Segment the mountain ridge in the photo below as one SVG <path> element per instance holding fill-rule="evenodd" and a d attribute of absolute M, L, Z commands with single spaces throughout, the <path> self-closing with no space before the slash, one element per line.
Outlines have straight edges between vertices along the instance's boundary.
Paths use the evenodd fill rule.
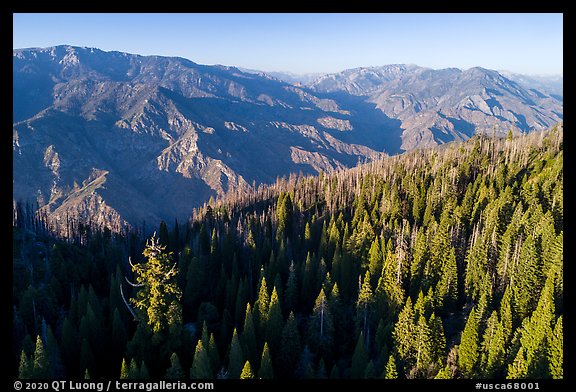
<path fill-rule="evenodd" d="M 458 85 L 461 91 L 450 90 L 451 77 L 459 73 L 452 68 L 441 72 L 412 65 L 388 66 L 389 72 L 347 70 L 347 76 L 335 76 L 341 86 L 333 89 L 315 82 L 299 87 L 271 76 L 247 73 L 236 67 L 202 65 L 180 57 L 147 56 L 71 46 L 58 46 L 44 49 L 18 49 L 13 51 L 14 104 L 13 119 L 13 199 L 38 202 L 56 222 L 65 222 L 69 216 L 92 220 L 117 231 L 129 226 L 187 217 L 194 208 L 210 198 L 229 192 L 241 192 L 256 184 L 274 182 L 277 177 L 295 173 L 312 174 L 354 166 L 357 162 L 469 137 L 486 126 L 487 118 L 498 118 L 500 135 L 514 125 L 523 132 L 538 128 L 529 123 L 533 119 L 551 125 L 561 119 L 562 105 L 544 92 L 539 96 L 520 87 L 516 92 L 505 79 L 499 86 L 497 72 L 487 79 L 483 91 L 476 91 L 475 79 L 488 74 L 472 75 Z M 444 99 L 444 106 L 437 109 L 438 97 Z M 452 111 L 445 107 L 462 102 Z M 537 103 L 546 101 L 548 106 L 538 108 Z M 344 78 L 355 77 L 354 84 Z"/>

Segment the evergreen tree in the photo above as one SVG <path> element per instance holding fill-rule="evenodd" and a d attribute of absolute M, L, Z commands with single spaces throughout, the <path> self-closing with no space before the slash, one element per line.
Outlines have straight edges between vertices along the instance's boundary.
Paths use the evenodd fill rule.
<path fill-rule="evenodd" d="M 242 345 L 242 352 L 246 355 L 247 359 L 251 361 L 255 361 L 258 357 L 258 347 L 257 342 L 256 333 L 253 320 L 253 314 L 249 303 L 246 306 L 246 317 L 244 323 L 243 331 L 240 337 Z"/>
<path fill-rule="evenodd" d="M 370 283 L 371 279 L 370 272 L 366 271 L 363 282 L 358 295 L 358 299 L 356 305 L 357 313 L 359 317 L 359 321 L 361 322 L 360 327 L 365 336 L 368 332 L 368 319 L 372 304 L 374 300 Z"/>
<path fill-rule="evenodd" d="M 367 379 L 372 379 L 376 378 L 376 374 L 374 362 L 371 360 L 370 360 L 367 365 L 364 374 L 364 378 Z"/>
<path fill-rule="evenodd" d="M 220 360 L 217 346 L 215 341 L 214 334 L 211 334 L 207 348 L 207 352 L 210 362 L 212 371 L 212 375 L 218 372 L 220 364 Z"/>
<path fill-rule="evenodd" d="M 289 268 L 289 273 L 286 288 L 284 305 L 285 303 L 285 311 L 287 312 L 296 310 L 296 307 L 299 301 L 298 291 L 298 285 L 295 267 L 293 261 L 292 261 Z"/>
<path fill-rule="evenodd" d="M 162 331 L 176 320 L 181 320 L 181 317 L 169 317 L 174 311 L 181 312 L 180 306 L 178 302 L 182 295 L 181 291 L 177 284 L 173 281 L 178 272 L 176 265 L 170 261 L 172 254 L 165 251 L 166 247 L 160 244 L 157 238 L 154 236 L 147 242 L 147 246 L 143 253 L 148 262 L 133 265 L 132 268 L 136 275 L 136 284 L 142 285 L 137 292 L 137 297 L 131 300 L 134 305 L 140 310 L 140 315 L 155 333 Z M 176 308 L 173 310 L 170 309 L 171 306 Z"/>
<path fill-rule="evenodd" d="M 442 319 L 436 316 L 433 312 L 428 321 L 431 337 L 431 350 L 432 360 L 441 366 L 446 356 L 446 339 Z"/>
<path fill-rule="evenodd" d="M 288 236 L 292 233 L 292 219 L 293 207 L 291 195 L 288 193 L 286 194 L 281 194 L 278 200 L 277 215 L 278 224 L 277 235 L 278 240 Z"/>
<path fill-rule="evenodd" d="M 454 248 L 450 248 L 449 254 L 442 266 L 442 270 L 436 292 L 437 303 L 439 308 L 443 308 L 449 311 L 454 309 L 458 299 L 458 281 L 456 257 Z"/>
<path fill-rule="evenodd" d="M 513 362 L 508 365 L 508 370 L 506 378 L 509 379 L 520 379 L 527 378 L 528 372 L 528 364 L 524 353 L 524 349 L 525 348 L 521 347 L 517 354 Z"/>
<path fill-rule="evenodd" d="M 128 379 L 128 375 L 129 369 L 125 358 L 123 358 L 122 361 L 120 373 L 119 379 Z"/>
<path fill-rule="evenodd" d="M 206 277 L 205 266 L 198 257 L 192 257 L 187 270 L 185 291 L 183 296 L 184 314 L 195 320 L 197 314 L 198 308 L 201 302 L 202 293 L 206 288 Z M 241 299 L 240 294 L 237 299 Z"/>
<path fill-rule="evenodd" d="M 235 379 L 239 378 L 242 370 L 243 365 L 245 361 L 245 357 L 239 341 L 238 336 L 235 328 L 230 346 L 229 353 L 228 372 L 229 378 Z"/>
<path fill-rule="evenodd" d="M 398 373 L 397 371 L 395 359 L 393 354 L 392 353 L 389 357 L 385 367 L 384 378 L 387 379 L 397 379 L 398 377 Z"/>
<path fill-rule="evenodd" d="M 180 364 L 180 361 L 177 354 L 176 353 L 172 353 L 170 360 L 171 365 L 166 372 L 164 378 L 167 379 L 184 379 L 184 373 Z"/>
<path fill-rule="evenodd" d="M 30 360 L 24 351 L 23 349 L 21 352 L 19 367 L 18 372 L 18 378 L 21 379 L 29 379 L 33 378 L 33 365 L 30 361 Z"/>
<path fill-rule="evenodd" d="M 281 342 L 282 330 L 284 326 L 284 321 L 276 287 L 274 287 L 270 301 L 269 311 L 267 316 L 267 320 L 265 339 L 270 345 L 270 349 L 275 355 L 279 349 Z M 252 363 L 258 363 L 255 358 Z"/>
<path fill-rule="evenodd" d="M 259 333 L 264 334 L 266 326 L 268 314 L 270 303 L 270 299 L 265 278 L 263 275 L 260 281 L 260 285 L 257 299 L 255 303 L 255 312 L 257 329 Z"/>
<path fill-rule="evenodd" d="M 51 378 L 51 365 L 47 354 L 44 348 L 44 345 L 40 336 L 38 335 L 36 340 L 36 344 L 33 359 L 34 357 L 32 374 L 34 379 L 44 379 Z"/>
<path fill-rule="evenodd" d="M 144 379 L 145 380 L 150 379 L 150 377 L 146 363 L 143 361 L 140 368 L 140 379 Z"/>
<path fill-rule="evenodd" d="M 549 370 L 550 376 L 554 379 L 563 379 L 563 326 L 562 315 L 557 320 L 552 334 L 551 334 L 547 340 L 548 345 L 547 352 L 547 357 L 549 365 Z"/>
<path fill-rule="evenodd" d="M 369 253 L 369 268 L 371 279 L 372 287 L 375 287 L 377 283 L 381 273 L 383 264 L 382 261 L 383 256 L 380 247 L 380 242 L 379 238 L 375 238 L 370 248 Z"/>
<path fill-rule="evenodd" d="M 553 297 L 554 289 L 554 276 L 549 276 L 539 298 L 537 307 L 529 318 L 525 319 L 519 331 L 521 333 L 520 338 L 521 347 L 524 348 L 525 360 L 528 370 L 528 376 L 532 378 L 540 378 L 548 376 L 548 368 L 546 356 L 546 345 L 547 337 L 553 335 L 552 327 L 554 320 L 554 315 L 555 305 Z"/>
<path fill-rule="evenodd" d="M 312 314 L 309 321 L 307 337 L 311 348 L 314 352 L 319 352 L 320 355 L 330 357 L 334 336 L 334 328 L 333 319 L 328 301 L 324 293 L 324 289 L 321 289 L 315 302 Z"/>
<path fill-rule="evenodd" d="M 425 372 L 433 362 L 433 343 L 430 329 L 424 315 L 420 315 L 417 324 L 416 343 L 415 341 L 416 349 L 415 365 L 418 372 Z"/>
<path fill-rule="evenodd" d="M 242 370 L 240 377 L 240 379 L 253 379 L 254 377 L 254 375 L 251 369 L 250 362 L 248 361 L 246 361 Z"/>
<path fill-rule="evenodd" d="M 415 349 L 414 342 L 416 331 L 416 326 L 414 322 L 414 312 L 413 312 L 411 299 L 409 296 L 404 307 L 400 313 L 397 321 L 394 327 L 393 332 L 394 346 L 398 355 L 398 359 L 403 363 L 412 365 L 415 357 Z"/>
<path fill-rule="evenodd" d="M 268 346 L 268 343 L 265 343 L 264 346 L 260 363 L 260 366 L 258 372 L 258 379 L 273 379 L 274 377 L 272 363 Z"/>
<path fill-rule="evenodd" d="M 199 339 L 197 343 L 193 360 L 192 365 L 190 371 L 190 379 L 209 379 L 213 377 L 212 374 L 210 360 L 206 351 L 204 347 L 201 339 Z"/>
<path fill-rule="evenodd" d="M 281 347 L 280 349 L 279 360 L 282 365 L 280 369 L 282 377 L 291 377 L 298 363 L 301 348 L 300 341 L 300 336 L 298 330 L 297 323 L 293 312 L 291 312 L 282 332 Z"/>
<path fill-rule="evenodd" d="M 140 370 L 134 358 L 132 358 L 130 362 L 129 368 L 128 371 L 128 376 L 127 378 L 132 380 L 139 379 L 140 377 Z"/>
<path fill-rule="evenodd" d="M 358 338 L 357 342 L 352 358 L 351 377 L 355 379 L 360 379 L 364 378 L 365 372 L 368 362 L 368 355 L 365 347 L 363 334 L 361 332 Z"/>
<path fill-rule="evenodd" d="M 494 374 L 500 364 L 504 363 L 505 349 L 504 333 L 502 325 L 499 321 L 496 311 L 493 311 L 487 322 L 482 341 L 481 370 L 481 375 L 487 378 L 493 378 Z"/>
<path fill-rule="evenodd" d="M 458 365 L 460 370 L 464 375 L 466 377 L 470 378 L 475 376 L 477 367 L 477 363 L 479 355 L 478 328 L 478 319 L 477 319 L 475 310 L 473 307 L 469 315 L 461 337 L 458 354 Z"/>

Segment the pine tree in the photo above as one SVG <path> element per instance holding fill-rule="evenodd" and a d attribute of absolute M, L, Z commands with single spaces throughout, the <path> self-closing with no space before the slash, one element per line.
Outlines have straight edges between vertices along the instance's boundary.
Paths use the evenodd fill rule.
<path fill-rule="evenodd" d="M 547 350 L 547 357 L 549 365 L 549 370 L 550 376 L 554 379 L 563 379 L 563 320 L 561 315 L 557 320 L 552 334 L 551 334 L 547 340 L 548 345 Z"/>
<path fill-rule="evenodd" d="M 242 369 L 242 367 L 245 361 L 245 357 L 239 341 L 238 335 L 236 329 L 234 329 L 232 340 L 230 346 L 229 354 L 228 371 L 229 378 L 235 379 L 239 379 Z"/>
<path fill-rule="evenodd" d="M 360 379 L 364 378 L 365 372 L 366 367 L 368 363 L 368 354 L 367 354 L 364 342 L 365 338 L 361 331 L 357 341 L 357 342 L 352 358 L 351 378 L 356 379 Z"/>
<path fill-rule="evenodd" d="M 278 226 L 277 235 L 277 239 L 279 240 L 286 237 L 289 237 L 292 232 L 292 221 L 293 207 L 291 195 L 288 193 L 284 194 L 281 194 L 278 200 L 277 209 L 277 221 L 278 219 L 277 228 Z"/>
<path fill-rule="evenodd" d="M 502 325 L 504 345 L 506 346 L 512 337 L 513 318 L 512 307 L 512 296 L 510 288 L 507 286 L 504 292 L 504 294 L 500 303 L 500 308 L 499 313 L 500 321 Z"/>
<path fill-rule="evenodd" d="M 458 354 L 458 365 L 460 370 L 464 375 L 466 377 L 471 378 L 475 376 L 479 354 L 478 329 L 478 318 L 477 320 L 475 309 L 473 308 L 470 313 L 462 334 Z"/>
<path fill-rule="evenodd" d="M 264 334 L 266 326 L 268 314 L 270 303 L 270 299 L 265 278 L 262 276 L 259 289 L 258 297 L 254 305 L 255 313 L 256 328 L 259 334 Z"/>
<path fill-rule="evenodd" d="M 548 376 L 548 366 L 546 363 L 546 343 L 547 337 L 553 334 L 552 326 L 555 318 L 554 314 L 555 306 L 553 294 L 554 294 L 554 276 L 549 276 L 541 293 L 536 310 L 532 314 L 528 319 L 524 321 L 520 330 L 520 342 L 521 346 L 524 350 L 526 364 L 528 368 L 528 376 L 532 378 L 540 378 Z"/>
<path fill-rule="evenodd" d="M 220 364 L 220 360 L 217 346 L 215 341 L 214 334 L 210 334 L 210 337 L 209 342 L 207 348 L 207 353 L 210 361 L 212 372 L 212 374 L 216 374 L 218 372 Z"/>
<path fill-rule="evenodd" d="M 255 328 L 253 320 L 253 313 L 251 309 L 249 302 L 246 306 L 246 315 L 244 323 L 243 331 L 240 337 L 240 340 L 242 344 L 242 350 L 245 355 L 247 359 L 253 362 L 257 359 L 258 355 L 258 348 Z"/>
<path fill-rule="evenodd" d="M 269 342 L 271 351 L 276 355 L 280 347 L 282 334 L 282 330 L 284 326 L 284 321 L 276 287 L 274 287 L 270 301 L 269 311 L 267 317 L 267 322 L 265 334 L 265 340 Z M 255 358 L 252 363 L 258 363 Z"/>
<path fill-rule="evenodd" d="M 251 369 L 251 366 L 249 361 L 246 361 L 242 370 L 240 377 L 240 379 L 253 379 L 254 377 L 254 375 Z"/>
<path fill-rule="evenodd" d="M 449 367 L 448 365 L 444 367 L 435 375 L 434 379 L 451 379 L 452 377 L 452 375 Z"/>
<path fill-rule="evenodd" d="M 319 362 L 317 371 L 316 376 L 315 378 L 320 379 L 326 379 L 327 377 L 326 366 L 323 358 L 321 358 Z"/>
<path fill-rule="evenodd" d="M 448 311 L 454 309 L 458 299 L 458 286 L 457 263 L 454 248 L 450 248 L 449 254 L 442 266 L 442 270 L 439 282 L 436 291 L 436 302 L 439 308 L 445 309 Z"/>
<path fill-rule="evenodd" d="M 209 358 L 205 348 L 204 347 L 201 339 L 199 339 L 197 343 L 193 360 L 192 365 L 190 371 L 190 379 L 209 379 L 213 377 L 211 369 L 210 359 Z"/>
<path fill-rule="evenodd" d="M 183 297 L 184 313 L 193 319 L 196 319 L 198 308 L 201 302 L 202 293 L 206 290 L 206 272 L 204 263 L 197 257 L 192 257 L 191 261 L 190 261 L 186 275 L 186 284 Z M 241 299 L 240 294 L 237 298 Z"/>
<path fill-rule="evenodd" d="M 482 341 L 481 370 L 481 376 L 488 378 L 493 378 L 494 374 L 498 366 L 504 362 L 505 350 L 504 334 L 502 325 L 499 321 L 496 311 L 493 311 L 487 322 Z"/>
<path fill-rule="evenodd" d="M 51 369 L 50 370 L 52 377 L 64 377 L 64 370 L 60 350 L 57 340 L 52 331 L 52 328 L 48 325 L 46 328 L 46 351 L 50 365 Z"/>
<path fill-rule="evenodd" d="M 21 353 L 19 365 L 18 376 L 19 379 L 29 379 L 33 378 L 33 365 L 30 361 L 30 360 L 23 349 Z"/>
<path fill-rule="evenodd" d="M 315 352 L 319 352 L 321 356 L 331 357 L 331 350 L 333 345 L 334 333 L 334 328 L 333 319 L 328 302 L 322 288 L 316 299 L 312 314 L 309 320 L 308 331 L 308 339 L 311 349 Z"/>
<path fill-rule="evenodd" d="M 365 336 L 368 332 L 367 330 L 368 326 L 368 321 L 369 314 L 371 310 L 371 306 L 374 300 L 370 283 L 371 279 L 370 272 L 366 271 L 363 282 L 358 295 L 358 299 L 356 303 L 357 314 L 361 322 L 360 327 Z"/>
<path fill-rule="evenodd" d="M 139 378 L 142 379 L 150 379 L 150 377 L 146 363 L 143 360 L 140 369 L 140 374 Z"/>
<path fill-rule="evenodd" d="M 263 349 L 260 365 L 258 372 L 258 379 L 273 379 L 274 377 L 272 363 L 268 346 L 268 343 L 266 342 Z"/>
<path fill-rule="evenodd" d="M 113 348 L 119 359 L 122 354 L 122 349 L 126 346 L 128 339 L 126 331 L 124 324 L 121 319 L 120 314 L 117 308 L 113 311 L 112 334 Z"/>
<path fill-rule="evenodd" d="M 132 358 L 130 362 L 129 368 L 128 371 L 128 376 L 127 378 L 132 380 L 139 379 L 140 377 L 140 370 L 134 358 Z"/>
<path fill-rule="evenodd" d="M 136 283 L 142 286 L 137 291 L 136 299 L 131 298 L 132 303 L 140 310 L 140 316 L 152 329 L 156 333 L 161 331 L 168 327 L 176 320 L 181 320 L 181 317 L 169 317 L 175 311 L 170 309 L 171 305 L 176 307 L 175 312 L 181 312 L 180 306 L 178 302 L 182 295 L 181 291 L 174 279 L 178 272 L 177 266 L 170 261 L 172 254 L 171 252 L 166 253 L 166 247 L 160 244 L 157 238 L 154 235 L 148 242 L 143 254 L 147 258 L 147 262 L 133 265 L 132 268 L 136 276 Z"/>
<path fill-rule="evenodd" d="M 364 374 L 364 379 L 372 379 L 376 378 L 376 374 L 374 362 L 371 360 L 370 360 L 367 365 Z"/>
<path fill-rule="evenodd" d="M 36 340 L 36 344 L 33 359 L 33 378 L 38 379 L 44 379 L 51 378 L 51 371 L 49 359 L 45 350 L 44 345 L 40 336 L 38 335 Z"/>
<path fill-rule="evenodd" d="M 120 374 L 119 378 L 122 379 L 128 379 L 128 371 L 129 371 L 127 363 L 125 358 L 123 358 L 122 361 Z"/>
<path fill-rule="evenodd" d="M 280 369 L 284 376 L 291 377 L 298 363 L 301 349 L 300 340 L 297 324 L 294 314 L 291 312 L 282 332 L 281 347 L 280 349 L 279 360 L 282 365 Z"/>
<path fill-rule="evenodd" d="M 393 354 L 392 353 L 389 357 L 385 367 L 384 378 L 387 379 L 397 379 L 398 377 L 398 373 L 397 371 L 395 359 Z"/>
<path fill-rule="evenodd" d="M 509 379 L 520 379 L 527 378 L 528 372 L 528 364 L 524 352 L 524 348 L 520 346 L 520 349 L 517 354 L 513 362 L 508 365 L 508 372 L 506 378 Z"/>
<path fill-rule="evenodd" d="M 442 319 L 434 314 L 433 312 L 428 321 L 428 324 L 430 328 L 431 338 L 431 350 L 432 360 L 441 366 L 446 356 L 446 339 Z"/>
<path fill-rule="evenodd" d="M 289 268 L 289 273 L 286 287 L 284 304 L 286 312 L 295 311 L 296 307 L 299 302 L 299 298 L 298 293 L 299 293 L 296 272 L 293 260 Z"/>
<path fill-rule="evenodd" d="M 170 361 L 171 365 L 167 370 L 164 377 L 166 379 L 184 379 L 185 374 L 184 373 L 180 364 L 180 361 L 177 354 L 173 352 L 170 358 Z"/>
<path fill-rule="evenodd" d="M 369 268 L 371 279 L 371 283 L 372 287 L 375 287 L 377 283 L 381 273 L 383 264 L 382 261 L 383 256 L 380 247 L 380 242 L 379 238 L 375 238 L 370 248 L 369 253 Z"/>
<path fill-rule="evenodd" d="M 412 365 L 414 362 L 416 349 L 414 345 L 416 330 L 416 326 L 414 322 L 414 311 L 413 313 L 411 298 L 408 297 L 405 305 L 401 312 L 395 325 L 393 331 L 394 346 L 398 354 L 398 359 L 403 363 Z"/>
<path fill-rule="evenodd" d="M 420 372 L 425 372 L 432 363 L 433 359 L 433 345 L 430 329 L 424 315 L 420 315 L 418 321 L 416 331 L 417 329 L 415 347 L 416 345 L 416 358 L 415 363 L 416 369 Z"/>
<path fill-rule="evenodd" d="M 538 293 L 541 287 L 541 280 L 539 262 L 537 255 L 536 246 L 531 236 L 529 236 L 523 241 L 517 267 L 512 277 L 511 285 L 512 289 L 514 310 L 520 320 L 528 316 L 536 304 Z"/>

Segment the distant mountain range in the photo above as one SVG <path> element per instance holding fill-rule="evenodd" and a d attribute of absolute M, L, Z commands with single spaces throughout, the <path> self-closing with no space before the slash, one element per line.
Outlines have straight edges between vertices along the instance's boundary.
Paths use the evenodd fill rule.
<path fill-rule="evenodd" d="M 335 74 L 323 75 L 305 84 L 303 80 L 297 85 L 284 81 L 285 76 L 243 71 L 234 67 L 201 65 L 185 59 L 101 51 L 93 48 L 60 46 L 44 49 L 20 49 L 13 52 L 13 199 L 37 201 L 57 224 L 70 218 L 77 218 L 117 230 L 146 221 L 154 224 L 161 220 L 185 219 L 194 208 L 214 196 L 273 181 L 279 176 L 300 172 L 310 174 L 353 166 L 362 161 L 467 138 L 478 132 L 527 132 L 546 128 L 563 119 L 562 95 L 537 86 L 529 87 L 530 80 L 514 81 L 495 71 L 479 68 L 434 70 L 411 65 L 396 65 L 348 70 Z"/>

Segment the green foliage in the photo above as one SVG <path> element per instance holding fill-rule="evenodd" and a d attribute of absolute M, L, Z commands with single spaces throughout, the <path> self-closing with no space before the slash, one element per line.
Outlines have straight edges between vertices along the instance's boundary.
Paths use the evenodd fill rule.
<path fill-rule="evenodd" d="M 120 373 L 119 379 L 128 379 L 129 377 L 129 370 L 128 365 L 125 358 L 123 358 L 122 361 Z"/>
<path fill-rule="evenodd" d="M 181 366 L 180 361 L 177 354 L 173 353 L 170 358 L 170 366 L 166 372 L 164 376 L 165 379 L 184 379 L 185 374 L 184 373 Z"/>
<path fill-rule="evenodd" d="M 367 354 L 364 341 L 365 339 L 362 333 L 360 333 L 352 358 L 351 377 L 355 379 L 359 379 L 364 378 L 365 372 L 368 362 L 368 354 Z"/>
<path fill-rule="evenodd" d="M 478 317 L 477 319 L 475 308 L 473 308 L 469 315 L 461 337 L 458 353 L 458 363 L 459 369 L 464 376 L 468 378 L 473 378 L 476 374 L 479 353 L 479 340 L 478 336 L 479 334 Z"/>
<path fill-rule="evenodd" d="M 276 287 L 274 287 L 271 297 L 269 309 L 267 317 L 267 322 L 265 332 L 265 339 L 270 345 L 272 352 L 277 353 L 281 344 L 282 330 L 284 326 L 284 321 Z M 255 358 L 253 363 L 258 363 Z"/>
<path fill-rule="evenodd" d="M 136 276 L 136 283 L 142 285 L 137 292 L 136 298 L 131 298 L 132 303 L 140 310 L 140 317 L 152 328 L 153 332 L 157 333 L 174 324 L 182 321 L 180 300 L 182 292 L 173 279 L 178 273 L 177 265 L 171 262 L 171 252 L 166 253 L 166 247 L 160 244 L 156 237 L 152 237 L 148 242 L 143 254 L 147 258 L 147 262 L 133 265 L 132 268 Z"/>
<path fill-rule="evenodd" d="M 30 360 L 24 351 L 23 349 L 21 352 L 19 367 L 18 372 L 18 378 L 21 379 L 29 379 L 33 378 L 33 366 Z"/>
<path fill-rule="evenodd" d="M 560 316 L 556 322 L 555 327 L 552 334 L 548 337 L 547 341 L 548 345 L 547 350 L 547 360 L 548 358 L 550 376 L 554 379 L 563 379 L 563 325 L 562 316 Z"/>
<path fill-rule="evenodd" d="M 44 379 L 51 378 L 51 364 L 48 356 L 44 347 L 44 345 L 40 336 L 37 336 L 35 350 L 34 349 L 32 372 L 32 378 L 37 379 Z"/>
<path fill-rule="evenodd" d="M 246 361 L 243 367 L 242 371 L 240 375 L 240 379 L 253 379 L 254 377 L 254 375 L 252 371 L 251 366 L 249 361 Z"/>
<path fill-rule="evenodd" d="M 207 352 L 203 345 L 201 338 L 197 343 L 192 364 L 190 371 L 190 379 L 208 379 L 213 377 L 211 367 L 210 360 Z"/>
<path fill-rule="evenodd" d="M 273 379 L 274 377 L 273 368 L 269 350 L 268 343 L 265 343 L 264 346 L 260 362 L 258 373 L 258 379 Z"/>
<path fill-rule="evenodd" d="M 411 152 L 318 177 L 294 175 L 248 193 L 236 192 L 196 210 L 189 222 L 173 227 L 160 222 L 159 238 L 145 239 L 146 230 L 117 233 L 71 222 L 67 239 L 54 238 L 36 214 L 19 207 L 13 231 L 13 321 L 12 368 L 22 377 L 80 378 L 88 374 L 96 379 L 121 377 L 144 378 L 178 377 L 190 368 L 195 378 L 239 377 L 248 361 L 253 374 L 261 378 L 354 377 L 442 378 L 563 377 L 563 137 L 560 129 L 506 139 L 475 136 L 468 142 Z M 130 268 L 127 260 L 143 252 L 146 259 Z M 136 310 L 136 324 L 122 297 Z"/>
<path fill-rule="evenodd" d="M 301 348 L 301 340 L 297 325 L 296 319 L 293 313 L 291 312 L 285 325 L 282 332 L 281 345 L 279 356 L 280 362 L 283 365 L 280 369 L 280 373 L 285 376 L 292 376 L 298 362 Z"/>
<path fill-rule="evenodd" d="M 236 329 L 234 329 L 232 340 L 230 346 L 229 352 L 228 373 L 229 378 L 235 379 L 239 378 L 242 371 L 243 365 L 245 361 L 245 356 L 239 341 L 238 336 Z"/>
<path fill-rule="evenodd" d="M 385 367 L 384 376 L 385 379 L 396 379 L 398 378 L 398 374 L 396 366 L 396 362 L 393 354 L 392 353 L 389 357 Z"/>

